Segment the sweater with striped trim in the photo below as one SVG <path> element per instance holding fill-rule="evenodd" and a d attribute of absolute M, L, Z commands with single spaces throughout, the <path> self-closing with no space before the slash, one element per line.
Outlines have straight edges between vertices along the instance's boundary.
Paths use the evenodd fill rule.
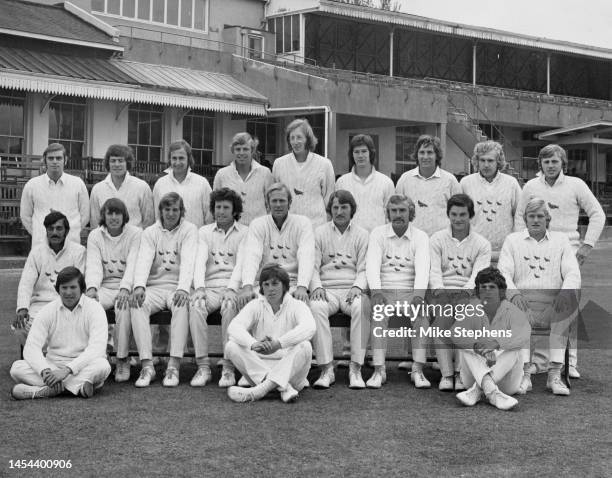
<path fill-rule="evenodd" d="M 275 181 L 284 183 L 291 190 L 292 200 L 290 212 L 294 214 L 306 216 L 311 220 L 314 229 L 327 221 L 326 205 L 331 194 L 334 190 L 335 182 L 334 170 L 330 160 L 311 152 L 304 163 L 298 162 L 292 152 L 275 160 L 273 167 L 273 176 Z"/>
<path fill-rule="evenodd" d="M 349 224 L 348 228 L 342 233 L 335 227 L 333 220 L 315 229 L 315 267 L 310 289 L 312 292 L 320 287 L 338 289 L 348 289 L 354 286 L 364 290 L 368 287 L 365 274 L 365 263 L 369 236 L 366 230 L 353 223 Z"/>
<path fill-rule="evenodd" d="M 432 176 L 425 178 L 419 174 L 418 167 L 404 173 L 398 181 L 395 193 L 405 195 L 413 200 L 415 207 L 415 213 L 414 226 L 425 232 L 429 236 L 449 225 L 446 210 L 448 200 L 452 195 L 462 192 L 459 184 L 454 175 L 438 167 Z"/>
<path fill-rule="evenodd" d="M 432 290 L 447 288 L 473 290 L 475 278 L 479 271 L 489 266 L 491 261 L 491 245 L 489 241 L 475 231 L 471 230 L 468 236 L 461 241 L 453 237 L 451 229 L 447 228 L 433 234 L 430 239 L 431 263 L 429 286 Z"/>
<path fill-rule="evenodd" d="M 498 172 L 491 182 L 487 181 L 479 172 L 463 177 L 460 183 L 463 193 L 467 194 L 474 202 L 475 216 L 471 221 L 472 229 L 490 241 L 494 259 L 497 260 L 503 243 L 507 235 L 514 231 L 514 217 L 522 190 L 517 180 L 510 175 Z"/>

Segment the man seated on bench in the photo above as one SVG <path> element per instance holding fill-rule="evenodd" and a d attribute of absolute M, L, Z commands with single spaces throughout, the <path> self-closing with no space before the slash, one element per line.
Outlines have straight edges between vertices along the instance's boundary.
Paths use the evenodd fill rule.
<path fill-rule="evenodd" d="M 210 203 L 210 210 L 215 220 L 213 224 L 202 226 L 199 231 L 199 236 L 193 283 L 195 291 L 191 296 L 190 307 L 190 327 L 196 355 L 198 371 L 191 381 L 191 386 L 205 386 L 211 379 L 208 355 L 208 337 L 207 318 L 210 313 L 220 309 L 222 339 L 223 347 L 227 342 L 227 327 L 237 313 L 236 292 L 239 288 L 241 270 L 237 256 L 244 253 L 241 247 L 248 231 L 248 227 L 238 222 L 243 210 L 242 198 L 235 192 L 225 187 L 211 192 Z M 225 357 L 221 361 L 222 371 L 219 387 L 225 387 L 235 385 L 234 365 Z"/>
<path fill-rule="evenodd" d="M 364 389 L 365 385 L 361 375 L 361 367 L 364 361 L 370 326 L 367 314 L 363 315 L 362 302 L 362 293 L 367 287 L 365 275 L 365 262 L 369 236 L 367 231 L 351 221 L 357 210 L 356 202 L 352 194 L 345 190 L 337 190 L 331 195 L 327 205 L 327 213 L 333 218 L 329 222 L 318 227 L 315 232 L 315 269 L 311 283 L 310 306 L 317 325 L 317 330 L 313 341 L 315 353 L 321 372 L 319 379 L 313 384 L 315 388 L 329 388 L 335 381 L 333 365 L 333 344 L 329 316 L 341 311 L 351 317 L 350 339 L 351 349 L 351 361 L 349 367 L 349 388 Z"/>
<path fill-rule="evenodd" d="M 371 231 L 366 259 L 366 275 L 368 284 L 372 293 L 372 305 L 378 307 L 397 301 L 411 303 L 415 305 L 424 304 L 424 296 L 428 286 L 430 266 L 429 236 L 412 224 L 415 216 L 415 206 L 411 199 L 403 195 L 392 195 L 386 206 L 388 224 L 377 227 Z M 372 346 L 374 373 L 366 383 L 368 388 L 380 388 L 386 381 L 385 359 L 386 351 L 386 337 L 372 336 Z M 423 374 L 423 367 L 426 361 L 426 339 L 417 334 L 412 341 L 413 362 L 411 378 L 417 388 L 429 388 L 431 384 Z M 413 320 L 404 316 L 405 321 L 410 320 L 411 327 L 418 332 L 421 327 L 429 326 L 427 317 L 420 315 Z"/>
<path fill-rule="evenodd" d="M 105 313 L 100 304 L 84 295 L 85 281 L 83 274 L 76 267 L 66 267 L 59 272 L 55 286 L 59 296 L 40 310 L 28 336 L 23 353 L 24 359 L 14 362 L 9 373 L 17 384 L 12 390 L 12 396 L 16 399 L 27 399 L 53 397 L 67 390 L 73 394 L 85 398 L 92 397 L 95 389 L 101 388 L 111 369 L 106 357 L 107 322 Z"/>
<path fill-rule="evenodd" d="M 150 315 L 168 308 L 172 313 L 170 332 L 170 357 L 163 382 L 163 386 L 174 387 L 179 385 L 179 369 L 189 333 L 189 296 L 191 289 L 197 244 L 197 230 L 195 225 L 184 219 L 185 209 L 182 198 L 175 191 L 162 196 L 159 205 L 160 219 L 142 233 L 141 244 L 134 276 L 134 287 L 131 299 L 131 317 L 134 336 L 142 364 L 142 370 L 134 385 L 138 387 L 147 387 L 156 376 L 152 361 L 152 339 L 150 327 Z M 207 357 L 196 357 L 201 360 Z"/>
<path fill-rule="evenodd" d="M 577 293 L 581 286 L 581 278 L 578 260 L 565 233 L 548 230 L 551 217 L 545 201 L 539 198 L 533 198 L 527 204 L 524 211 L 524 221 L 528 229 L 510 234 L 505 240 L 500 254 L 499 267 L 508 285 L 508 297 L 517 307 L 526 312 L 532 327 L 550 327 L 548 375 L 547 386 L 556 395 L 570 395 L 569 388 L 561 381 L 561 376 L 570 325 L 577 318 Z M 532 357 L 530 347 L 523 351 L 525 366 L 519 393 L 524 394 L 532 389 L 531 376 L 530 378 Z"/>
<path fill-rule="evenodd" d="M 450 221 L 450 227 L 436 232 L 430 238 L 431 265 L 429 283 L 431 291 L 432 301 L 443 306 L 449 305 L 468 304 L 474 290 L 474 280 L 479 271 L 491 265 L 491 244 L 486 238 L 473 230 L 471 222 L 475 213 L 473 200 L 467 194 L 455 194 L 447 201 L 447 215 Z M 460 367 L 458 351 L 448 339 L 434 338 L 435 349 L 442 376 L 439 385 L 440 391 L 465 390 L 459 373 Z M 441 314 L 435 318 L 432 326 L 447 330 L 453 325 L 455 317 Z"/>
<path fill-rule="evenodd" d="M 242 289 L 238 298 L 240 309 L 252 298 L 257 297 L 254 287 L 259 271 L 263 264 L 273 262 L 278 264 L 289 273 L 292 296 L 297 299 L 307 303 L 309 299 L 307 290 L 311 280 L 314 268 L 315 256 L 314 235 L 310 219 L 305 216 L 288 213 L 292 200 L 291 192 L 284 183 L 273 183 L 266 192 L 266 203 L 269 211 L 268 215 L 256 218 L 251 222 L 244 249 L 245 253 L 242 259 Z"/>
<path fill-rule="evenodd" d="M 279 390 L 283 401 L 287 403 L 296 400 L 299 392 L 306 386 L 308 373 L 312 356 L 312 348 L 310 341 L 315 332 L 316 326 L 310 310 L 305 303 L 292 297 L 289 293 L 290 280 L 287 272 L 279 264 L 267 264 L 262 269 L 260 276 L 260 291 L 263 296 L 249 302 L 228 326 L 229 340 L 225 347 L 225 354 L 254 388 L 233 386 L 228 389 L 228 395 L 234 402 L 244 402 L 262 399 L 272 390 Z"/>
<path fill-rule="evenodd" d="M 46 233 L 46 241 L 34 246 L 28 256 L 18 285 L 17 298 L 16 317 L 11 325 L 22 347 L 24 345 L 33 320 L 43 307 L 58 297 L 55 287 L 55 282 L 59 271 L 68 266 L 73 266 L 81 270 L 85 268 L 85 249 L 82 245 L 75 242 L 66 240 L 70 228 L 68 219 L 64 214 L 58 211 L 53 211 L 46 216 L 43 222 Z"/>
<path fill-rule="evenodd" d="M 124 382 L 130 379 L 129 344 L 131 329 L 131 323 L 129 301 L 142 231 L 139 227 L 129 224 L 129 214 L 126 206 L 120 198 L 107 199 L 96 216 L 100 218 L 100 225 L 89 234 L 87 244 L 87 255 L 86 274 L 87 296 L 98 301 L 106 311 L 114 307 L 115 315 L 114 340 L 117 361 L 115 373 L 115 381 Z"/>
<path fill-rule="evenodd" d="M 499 270 L 489 267 L 480 271 L 475 278 L 475 289 L 483 307 L 480 314 L 476 308 L 474 314 L 466 315 L 464 320 L 455 322 L 453 333 L 453 340 L 459 349 L 461 376 L 462 382 L 470 389 L 457 394 L 457 398 L 464 406 L 475 406 L 481 399 L 484 394 L 491 405 L 502 410 L 509 410 L 519 402 L 511 396 L 518 391 L 523 373 L 523 362 L 521 349 L 529 343 L 531 329 L 525 313 L 506 299 L 506 282 Z M 495 333 L 496 338 L 490 336 L 476 339 L 469 337 L 469 333 L 478 331 Z"/>

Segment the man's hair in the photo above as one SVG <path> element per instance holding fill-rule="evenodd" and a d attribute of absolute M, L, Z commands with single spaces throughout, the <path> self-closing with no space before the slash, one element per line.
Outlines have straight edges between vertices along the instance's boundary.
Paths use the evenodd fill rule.
<path fill-rule="evenodd" d="M 389 214 L 388 209 L 390 204 L 400 204 L 405 202 L 408 204 L 409 214 L 409 222 L 412 222 L 414 220 L 416 212 L 415 211 L 415 206 L 413 201 L 408 197 L 404 195 L 398 194 L 393 194 L 388 200 L 385 206 L 387 220 L 389 220 Z"/>
<path fill-rule="evenodd" d="M 67 158 L 67 153 L 65 148 L 63 144 L 57 143 L 52 143 L 47 146 L 43 152 L 43 164 L 47 165 L 46 164 L 46 159 L 48 154 L 52 152 L 61 151 L 65 162 Z"/>
<path fill-rule="evenodd" d="M 168 160 L 170 163 L 172 152 L 183 148 L 186 153 L 188 158 L 188 166 L 193 169 L 194 165 L 194 160 L 191 146 L 185 140 L 181 139 L 182 140 L 175 141 L 170 144 L 168 151 Z"/>
<path fill-rule="evenodd" d="M 477 296 L 480 297 L 479 290 L 481 285 L 487 283 L 491 283 L 495 284 L 498 288 L 500 292 L 500 298 L 503 299 L 505 298 L 505 293 L 507 289 L 507 284 L 505 279 L 501 273 L 497 268 L 491 266 L 486 268 L 479 271 L 475 279 L 475 291 Z"/>
<path fill-rule="evenodd" d="M 178 202 L 180 210 L 180 217 L 183 218 L 185 214 L 185 210 L 184 203 L 182 198 L 177 192 L 171 192 L 166 194 L 162 197 L 158 206 L 158 209 L 161 215 L 163 208 L 174 205 Z"/>
<path fill-rule="evenodd" d="M 339 204 L 349 204 L 351 208 L 350 218 L 353 218 L 355 214 L 357 209 L 357 205 L 353 195 L 347 190 L 340 189 L 335 191 L 331 194 L 326 207 L 326 211 L 331 217 L 331 211 L 333 204 L 334 199 L 337 197 Z"/>
<path fill-rule="evenodd" d="M 449 216 L 450 211 L 453 206 L 463 207 L 467 207 L 470 220 L 475 214 L 474 207 L 474 203 L 472 199 L 466 194 L 459 193 L 451 196 L 447 202 L 447 206 L 446 210 L 447 212 L 447 216 Z"/>
<path fill-rule="evenodd" d="M 277 279 L 282 283 L 283 289 L 283 294 L 287 293 L 290 287 L 290 280 L 289 275 L 279 264 L 275 263 L 268 263 L 263 266 L 261 271 L 259 280 L 260 286 L 260 293 L 263 294 L 263 282 L 273 279 Z"/>
<path fill-rule="evenodd" d="M 284 191 L 286 192 L 289 204 L 291 204 L 292 200 L 292 195 L 290 189 L 284 183 L 280 182 L 276 182 L 269 186 L 265 193 L 265 203 L 268 208 L 269 206 L 269 197 L 272 192 L 279 191 Z"/>
<path fill-rule="evenodd" d="M 127 145 L 118 144 L 114 144 L 109 146 L 105 154 L 104 159 L 104 166 L 107 171 L 110 170 L 110 157 L 119 157 L 123 158 L 126 162 L 127 170 L 131 170 L 133 163 L 135 159 L 133 151 L 131 147 Z"/>
<path fill-rule="evenodd" d="M 54 224 L 58 221 L 63 220 L 65 229 L 67 235 L 70 229 L 69 222 L 67 218 L 62 212 L 58 211 L 52 211 L 44 218 L 43 223 L 45 229 Z"/>
<path fill-rule="evenodd" d="M 369 153 L 369 160 L 371 165 L 376 165 L 376 151 L 374 143 L 370 135 L 358 134 L 351 139 L 349 145 L 348 155 L 349 163 L 349 170 L 351 170 L 355 163 L 353 156 L 353 151 L 356 147 L 363 146 L 367 146 Z"/>
<path fill-rule="evenodd" d="M 100 210 L 100 214 L 99 225 L 107 227 L 106 220 L 106 213 L 120 213 L 123 218 L 122 227 L 129 222 L 129 214 L 126 206 L 122 200 L 118 198 L 110 198 L 103 204 Z"/>
<path fill-rule="evenodd" d="M 290 135 L 296 128 L 301 128 L 306 138 L 306 149 L 309 151 L 314 151 L 318 142 L 310 125 L 307 119 L 296 119 L 287 126 L 286 131 L 286 141 L 288 146 L 291 151 L 292 149 L 291 144 L 289 140 Z"/>
<path fill-rule="evenodd" d="M 543 211 L 546 217 L 546 227 L 548 228 L 551 220 L 551 216 L 546 201 L 538 197 L 533 197 L 535 198 L 530 199 L 526 205 L 524 211 L 523 218 L 526 224 L 527 213 L 530 213 L 541 210 Z"/>
<path fill-rule="evenodd" d="M 229 188 L 225 187 L 212 191 L 210 196 L 210 200 L 209 209 L 214 218 L 215 206 L 216 202 L 221 201 L 227 201 L 231 202 L 233 207 L 232 212 L 235 221 L 239 220 L 243 211 L 243 203 L 242 199 L 236 192 Z"/>
<path fill-rule="evenodd" d="M 489 140 L 490 141 L 486 141 L 480 142 L 475 145 L 473 155 L 471 161 L 472 166 L 475 172 L 479 170 L 479 159 L 483 156 L 491 152 L 496 153 L 497 159 L 498 171 L 503 170 L 506 165 L 506 161 L 505 156 L 502 145 L 498 142 Z"/>
<path fill-rule="evenodd" d="M 239 132 L 234 135 L 231 141 L 230 146 L 230 151 L 233 155 L 235 146 L 240 145 L 247 145 L 251 148 L 252 158 L 255 158 L 257 154 L 257 147 L 259 143 L 257 139 L 252 137 L 248 132 Z"/>
<path fill-rule="evenodd" d="M 80 292 L 83 293 L 85 292 L 86 288 L 85 278 L 82 272 L 77 268 L 73 266 L 69 266 L 64 268 L 58 273 L 55 286 L 55 290 L 59 293 L 60 287 L 61 285 L 69 282 L 75 279 L 78 279 L 78 283 L 80 288 Z"/>
<path fill-rule="evenodd" d="M 414 151 L 413 158 L 418 164 L 418 151 L 423 147 L 432 146 L 434 150 L 436 157 L 436 165 L 440 166 L 443 156 L 442 152 L 440 138 L 429 135 L 421 135 L 417 140 Z"/>
<path fill-rule="evenodd" d="M 550 144 L 540 149 L 538 156 L 538 165 L 541 171 L 542 169 L 542 160 L 547 159 L 557 154 L 562 162 L 562 168 L 564 172 L 567 170 L 568 162 L 567 155 L 565 149 L 558 145 L 554 144 Z"/>

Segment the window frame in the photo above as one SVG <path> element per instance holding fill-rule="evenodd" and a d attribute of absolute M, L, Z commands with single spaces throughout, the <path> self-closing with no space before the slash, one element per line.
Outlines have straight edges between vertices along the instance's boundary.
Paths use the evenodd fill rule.
<path fill-rule="evenodd" d="M 108 13 L 108 7 L 110 0 L 98 0 L 104 4 L 103 11 L 94 9 L 95 0 L 93 0 L 91 9 L 92 13 L 146 24 L 195 32 L 205 34 L 209 34 L 210 10 L 210 0 L 176 0 L 178 5 L 177 16 L 177 24 L 167 23 L 168 17 L 168 2 L 171 0 L 161 0 L 164 4 L 164 22 L 153 20 L 153 11 L 156 0 L 149 0 L 149 14 L 148 19 L 144 19 L 138 18 L 139 6 L 140 0 L 134 0 L 134 17 L 123 15 L 124 7 L 124 3 L 128 0 L 119 0 L 119 8 L 120 14 L 112 13 Z M 192 5 L 191 12 L 191 27 L 181 26 L 182 20 L 182 4 L 187 1 L 191 1 Z M 196 22 L 196 10 L 197 2 L 204 2 L 204 29 L 195 28 Z"/>

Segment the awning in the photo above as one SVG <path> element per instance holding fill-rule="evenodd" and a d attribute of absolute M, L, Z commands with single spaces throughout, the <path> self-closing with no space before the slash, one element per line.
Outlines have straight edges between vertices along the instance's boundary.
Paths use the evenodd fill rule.
<path fill-rule="evenodd" d="M 148 64 L 118 59 L 105 59 L 68 56 L 52 53 L 21 49 L 0 47 L 0 87 L 41 93 L 76 96 L 129 103 L 142 103 L 193 109 L 245 114 L 265 117 L 265 106 L 268 102 L 267 98 L 229 75 L 169 66 Z"/>
<path fill-rule="evenodd" d="M 601 120 L 585 123 L 572 125 L 567 127 L 551 130 L 538 134 L 538 139 L 543 140 L 557 141 L 564 137 L 567 137 L 581 135 L 585 133 L 594 134 L 609 133 L 612 129 L 612 122 L 610 121 Z"/>

